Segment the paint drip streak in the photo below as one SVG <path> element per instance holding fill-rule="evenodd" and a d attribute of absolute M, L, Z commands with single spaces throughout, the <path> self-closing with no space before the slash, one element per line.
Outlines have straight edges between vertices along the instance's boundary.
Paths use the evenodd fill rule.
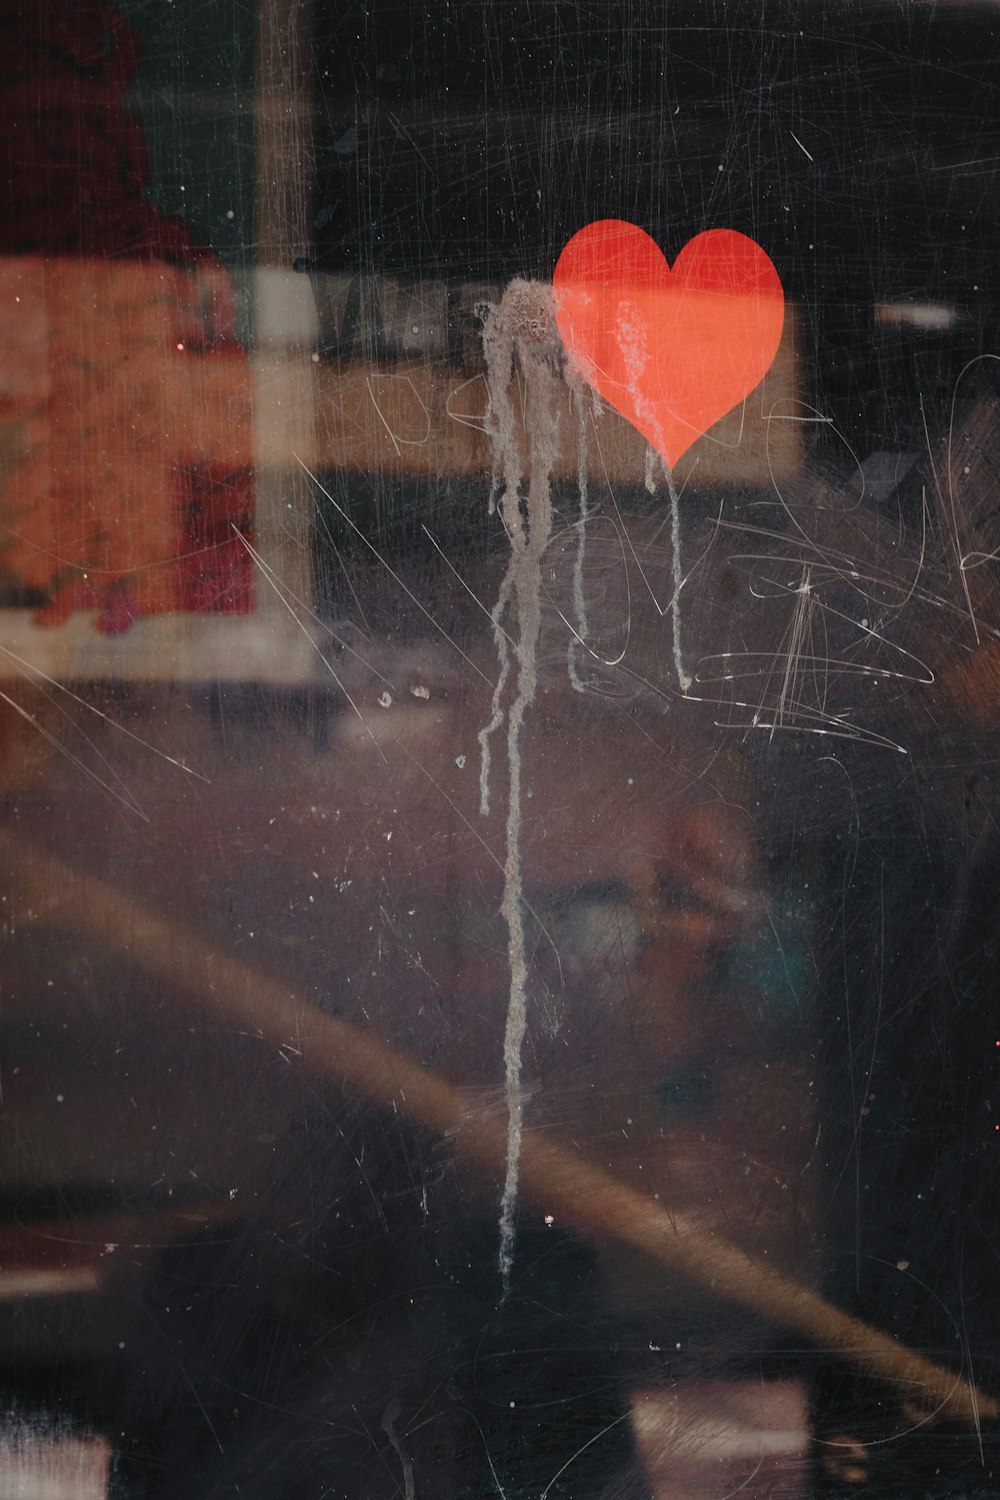
<path fill-rule="evenodd" d="M 672 580 L 671 617 L 674 665 L 681 692 L 686 694 L 692 686 L 692 680 L 685 670 L 683 662 L 681 612 L 681 593 L 684 581 L 681 564 L 680 513 L 679 498 L 670 467 L 664 461 L 664 467 L 670 503 L 671 540 L 672 552 Z"/>
<path fill-rule="evenodd" d="M 577 475 L 579 514 L 576 525 L 577 541 L 573 574 L 573 602 L 575 634 L 568 643 L 568 671 L 571 684 L 577 692 L 586 692 L 586 686 L 580 677 L 577 666 L 577 659 L 582 643 L 586 642 L 589 630 L 583 583 L 585 563 L 587 522 L 589 513 L 589 497 L 587 467 L 587 415 L 583 391 L 578 389 L 575 393 L 577 413 Z"/>
<path fill-rule="evenodd" d="M 693 683 L 683 666 L 681 610 L 680 595 L 683 583 L 680 555 L 679 499 L 670 467 L 664 455 L 668 449 L 656 407 L 650 403 L 644 393 L 644 380 L 650 360 L 644 322 L 627 301 L 621 301 L 616 332 L 619 349 L 624 360 L 629 381 L 629 390 L 636 413 L 647 422 L 654 435 L 656 453 L 662 460 L 670 502 L 671 538 L 673 557 L 672 599 L 670 605 L 674 665 L 681 692 L 687 694 Z M 655 493 L 653 449 L 647 453 L 646 470 L 646 488 L 650 494 Z"/>
<path fill-rule="evenodd" d="M 499 1265 L 506 1292 L 512 1266 L 524 1113 L 522 1058 L 528 1015 L 527 973 L 521 847 L 523 809 L 522 731 L 537 691 L 537 652 L 541 623 L 541 564 L 552 530 L 551 478 L 559 441 L 554 401 L 561 374 L 550 287 L 515 280 L 508 288 L 499 306 L 490 310 L 484 324 L 484 346 L 490 395 L 489 422 L 500 486 L 499 509 L 511 544 L 508 566 L 492 616 L 501 670 L 488 723 L 481 732 L 481 811 L 489 811 L 491 738 L 504 720 L 504 699 L 514 672 L 513 695 L 506 713 L 508 786 L 502 915 L 507 927 L 510 982 L 503 1050 L 508 1125 L 505 1176 L 500 1213 Z M 523 453 L 509 388 L 516 376 L 522 383 L 527 460 Z M 506 636 L 513 640 L 513 657 Z"/>

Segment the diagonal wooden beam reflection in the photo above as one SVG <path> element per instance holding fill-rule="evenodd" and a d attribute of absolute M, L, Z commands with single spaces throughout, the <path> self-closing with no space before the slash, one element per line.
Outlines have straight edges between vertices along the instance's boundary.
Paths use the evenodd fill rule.
<path fill-rule="evenodd" d="M 393 1105 L 414 1122 L 450 1139 L 462 1157 L 499 1179 L 503 1172 L 507 1142 L 505 1118 L 468 1118 L 463 1090 L 362 1030 L 322 1012 L 280 982 L 252 969 L 109 885 L 72 867 L 4 829 L 0 834 L 0 857 L 8 870 L 17 870 L 17 919 L 77 931 L 278 1046 L 292 1045 L 311 1072 L 343 1083 L 373 1104 Z M 809 1286 L 754 1260 L 743 1251 L 570 1152 L 539 1130 L 524 1136 L 520 1186 L 527 1202 L 594 1242 L 628 1244 L 693 1285 L 762 1316 L 897 1389 L 909 1414 L 918 1419 L 938 1418 L 972 1428 L 1000 1413 L 998 1402 L 965 1379 L 827 1301 Z"/>

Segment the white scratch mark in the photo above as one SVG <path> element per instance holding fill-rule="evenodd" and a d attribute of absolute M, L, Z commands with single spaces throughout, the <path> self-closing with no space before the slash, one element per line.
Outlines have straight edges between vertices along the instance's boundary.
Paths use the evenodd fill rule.
<path fill-rule="evenodd" d="M 483 380 L 483 376 L 477 374 L 459 385 L 449 392 L 445 404 L 445 411 L 447 416 L 461 425 L 469 427 L 476 431 L 487 432 L 487 427 L 484 416 L 473 412 L 459 411 L 453 409 L 452 404 L 454 398 L 471 386 Z"/>
<path fill-rule="evenodd" d="M 121 733 L 185 773 L 194 776 L 206 784 L 210 784 L 209 778 L 183 762 L 146 741 L 97 707 L 71 690 L 37 666 L 8 648 L 0 647 L 0 653 L 23 669 L 24 674 L 39 678 Z"/>
<path fill-rule="evenodd" d="M 488 682 L 485 675 L 433 616 L 382 556 L 376 548 L 304 462 L 298 454 L 293 454 L 299 466 L 324 497 L 376 558 L 400 589 L 416 606 L 438 632 L 478 676 Z"/>
<path fill-rule="evenodd" d="M 429 442 L 431 431 L 431 419 L 429 411 L 418 390 L 409 376 L 389 373 L 384 373 L 373 377 L 366 375 L 365 382 L 372 404 L 398 456 L 401 452 L 401 446 L 424 446 Z M 373 386 L 373 380 L 405 382 L 421 410 L 424 421 L 424 431 L 419 438 L 407 438 L 393 431 L 377 399 Z"/>

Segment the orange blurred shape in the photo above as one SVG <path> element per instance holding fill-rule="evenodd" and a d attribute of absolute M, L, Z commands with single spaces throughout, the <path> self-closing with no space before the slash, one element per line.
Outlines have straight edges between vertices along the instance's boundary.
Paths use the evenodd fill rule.
<path fill-rule="evenodd" d="M 215 342 L 211 306 L 218 288 L 204 286 L 202 274 L 155 262 L 31 258 L 0 261 L 0 419 L 15 424 L 13 470 L 4 490 L 0 561 L 26 588 L 45 591 L 52 599 L 41 618 L 52 622 L 81 607 L 106 607 L 111 594 L 128 588 L 128 618 L 183 609 L 190 599 L 191 472 L 205 472 L 205 502 L 231 504 L 245 524 L 252 445 L 252 383 L 245 352 L 233 342 Z M 237 503 L 218 475 L 247 475 Z"/>

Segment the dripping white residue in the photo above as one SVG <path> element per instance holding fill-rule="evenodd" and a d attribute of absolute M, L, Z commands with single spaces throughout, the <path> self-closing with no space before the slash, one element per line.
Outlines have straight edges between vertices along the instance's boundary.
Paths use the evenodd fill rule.
<path fill-rule="evenodd" d="M 404 1449 L 395 1425 L 401 1413 L 401 1404 L 398 1397 L 394 1397 L 384 1412 L 380 1425 L 387 1436 L 399 1459 L 403 1474 L 405 1500 L 415 1500 L 415 1487 L 413 1465 Z M 426 1212 L 426 1202 L 424 1206 Z"/>
<path fill-rule="evenodd" d="M 680 596 L 684 581 L 681 569 L 680 538 L 680 511 L 679 498 L 670 468 L 664 460 L 664 468 L 670 503 L 672 561 L 672 581 L 671 614 L 674 664 L 681 692 L 687 694 L 693 681 L 684 669 L 682 657 L 681 636 Z"/>
<path fill-rule="evenodd" d="M 641 378 L 649 361 L 645 327 L 642 320 L 628 302 L 621 302 L 616 330 L 619 347 L 624 358 L 631 396 L 636 413 L 650 426 L 656 437 L 655 448 L 660 455 L 664 455 L 665 445 L 656 408 L 645 399 Z M 679 499 L 667 458 L 661 457 L 670 501 L 672 561 L 672 594 L 670 606 L 675 670 L 681 690 L 686 695 L 693 681 L 684 670 L 681 637 L 680 595 L 683 584 L 680 555 Z M 647 491 L 655 494 L 654 455 L 651 448 L 647 453 L 645 478 Z"/>
<path fill-rule="evenodd" d="M 491 502 L 497 505 L 510 541 L 509 561 L 492 615 L 500 671 L 492 702 L 490 719 L 481 732 L 481 812 L 490 810 L 491 738 L 506 720 L 508 792 L 502 913 L 507 929 L 510 984 L 504 1040 L 505 1095 L 508 1123 L 505 1177 L 500 1216 L 500 1269 L 506 1291 L 511 1270 L 523 1121 L 522 1052 L 527 1020 L 527 979 L 520 844 L 522 817 L 521 730 L 537 689 L 537 650 L 541 620 L 541 563 L 552 529 L 551 477 L 558 450 L 557 395 L 562 384 L 561 345 L 556 331 L 551 287 L 516 279 L 509 285 L 499 305 L 485 310 L 483 332 L 489 400 L 486 420 L 493 447 L 494 469 Z M 520 386 L 522 413 L 520 422 L 511 396 L 513 386 Z"/>
<path fill-rule="evenodd" d="M 577 668 L 577 655 L 588 634 L 588 621 L 583 586 L 587 524 L 589 513 L 586 429 L 587 412 L 584 391 L 578 381 L 573 387 L 577 417 L 577 472 L 579 513 L 576 525 L 577 541 L 574 562 L 572 595 L 575 633 L 568 642 L 568 675 L 573 688 L 579 692 L 586 692 L 586 686 L 579 676 Z"/>

